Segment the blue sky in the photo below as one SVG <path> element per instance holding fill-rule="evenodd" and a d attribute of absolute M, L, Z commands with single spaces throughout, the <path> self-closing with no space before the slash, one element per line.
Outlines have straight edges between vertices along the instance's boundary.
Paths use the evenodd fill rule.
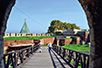
<path fill-rule="evenodd" d="M 26 22 L 31 33 L 43 33 L 47 32 L 48 28 L 49 27 L 52 20 L 59 20 L 63 22 L 72 23 L 74 23 L 82 29 L 87 29 L 89 28 L 87 22 L 86 16 L 85 13 L 80 4 L 78 1 L 79 0 L 16 0 L 16 3 L 13 8 L 11 12 L 8 20 L 7 25 L 6 33 L 19 33 L 24 23 L 24 19 L 28 19 L 27 20 Z"/>

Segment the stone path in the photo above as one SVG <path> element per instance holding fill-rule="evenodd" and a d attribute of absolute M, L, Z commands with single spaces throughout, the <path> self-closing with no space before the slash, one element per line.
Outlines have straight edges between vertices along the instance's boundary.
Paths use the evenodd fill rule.
<path fill-rule="evenodd" d="M 39 53 L 39 49 L 25 64 L 20 68 L 71 68 L 56 54 L 52 49 L 51 53 L 48 52 L 48 48 L 47 47 L 43 47 L 42 49 L 42 53 Z"/>

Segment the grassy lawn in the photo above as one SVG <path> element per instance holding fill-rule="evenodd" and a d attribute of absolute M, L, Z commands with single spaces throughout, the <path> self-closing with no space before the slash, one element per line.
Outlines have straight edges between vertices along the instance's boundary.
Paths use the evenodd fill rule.
<path fill-rule="evenodd" d="M 48 45 L 44 45 L 41 47 L 48 47 Z"/>
<path fill-rule="evenodd" d="M 54 36 L 33 36 L 32 39 L 37 39 L 48 38 L 54 38 Z"/>
<path fill-rule="evenodd" d="M 66 39 L 73 39 L 71 38 L 63 38 Z"/>
<path fill-rule="evenodd" d="M 13 68 L 13 66 L 12 66 L 8 68 Z"/>
<path fill-rule="evenodd" d="M 77 51 L 90 51 L 90 47 L 87 47 L 87 45 L 83 45 L 77 44 L 78 45 L 74 44 L 68 44 L 70 45 L 61 46 L 65 48 L 66 48 Z"/>
<path fill-rule="evenodd" d="M 35 36 L 31 37 L 5 37 L 4 40 L 27 40 L 36 39 L 49 38 L 55 38 L 52 36 Z"/>

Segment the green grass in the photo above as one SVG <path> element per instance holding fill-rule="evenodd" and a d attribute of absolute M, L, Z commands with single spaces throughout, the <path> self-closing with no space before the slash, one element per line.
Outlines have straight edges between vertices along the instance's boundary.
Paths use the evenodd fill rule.
<path fill-rule="evenodd" d="M 8 68 L 13 68 L 13 66 L 12 66 Z"/>
<path fill-rule="evenodd" d="M 31 40 L 33 38 L 29 37 L 5 37 L 4 40 Z"/>
<path fill-rule="evenodd" d="M 32 39 L 37 39 L 48 38 L 54 38 L 54 36 L 33 36 Z"/>
<path fill-rule="evenodd" d="M 75 62 L 71 60 L 71 62 L 69 63 L 74 64 Z M 81 66 L 78 66 L 78 68 L 81 68 Z"/>
<path fill-rule="evenodd" d="M 69 63 L 74 64 L 75 62 L 71 60 L 71 62 Z"/>
<path fill-rule="evenodd" d="M 74 44 L 68 44 L 70 45 L 61 46 L 65 48 L 66 48 L 77 51 L 90 51 L 90 47 L 87 47 L 87 45 L 83 45 L 77 44 L 78 45 Z"/>
<path fill-rule="evenodd" d="M 41 47 L 47 47 L 49 45 L 44 45 Z"/>
<path fill-rule="evenodd" d="M 6 59 L 5 64 L 7 64 L 7 60 Z M 8 68 L 13 68 L 13 66 L 12 66 Z"/>
<path fill-rule="evenodd" d="M 31 37 L 5 37 L 4 40 L 27 40 L 36 39 L 49 38 L 55 38 L 52 36 L 35 36 Z"/>
<path fill-rule="evenodd" d="M 80 36 L 71 36 L 76 38 Z"/>
<path fill-rule="evenodd" d="M 73 39 L 71 38 L 63 38 L 66 39 Z"/>

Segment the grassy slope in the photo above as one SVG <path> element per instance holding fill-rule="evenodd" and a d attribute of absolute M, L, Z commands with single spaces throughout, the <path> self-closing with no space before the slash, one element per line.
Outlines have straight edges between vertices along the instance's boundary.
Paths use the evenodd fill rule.
<path fill-rule="evenodd" d="M 5 37 L 4 40 L 27 40 L 36 39 L 49 38 L 55 38 L 52 36 L 34 36 L 36 37 L 32 36 L 34 37 Z"/>
<path fill-rule="evenodd" d="M 73 39 L 71 38 L 63 38 L 66 39 Z"/>
<path fill-rule="evenodd" d="M 83 45 L 77 44 L 79 45 L 73 44 L 68 44 L 70 45 L 61 46 L 65 48 L 66 48 L 77 51 L 90 51 L 90 47 L 87 47 L 87 45 Z"/>
<path fill-rule="evenodd" d="M 44 45 L 41 47 L 48 47 L 48 45 Z"/>
<path fill-rule="evenodd" d="M 79 51 L 90 51 L 90 47 L 87 47 L 87 45 L 81 45 L 77 44 L 79 45 L 73 44 L 68 44 L 70 45 L 61 46 L 72 50 Z M 71 60 L 71 64 L 74 64 L 76 62 L 72 61 Z M 78 66 L 78 68 L 81 68 L 81 66 Z"/>

